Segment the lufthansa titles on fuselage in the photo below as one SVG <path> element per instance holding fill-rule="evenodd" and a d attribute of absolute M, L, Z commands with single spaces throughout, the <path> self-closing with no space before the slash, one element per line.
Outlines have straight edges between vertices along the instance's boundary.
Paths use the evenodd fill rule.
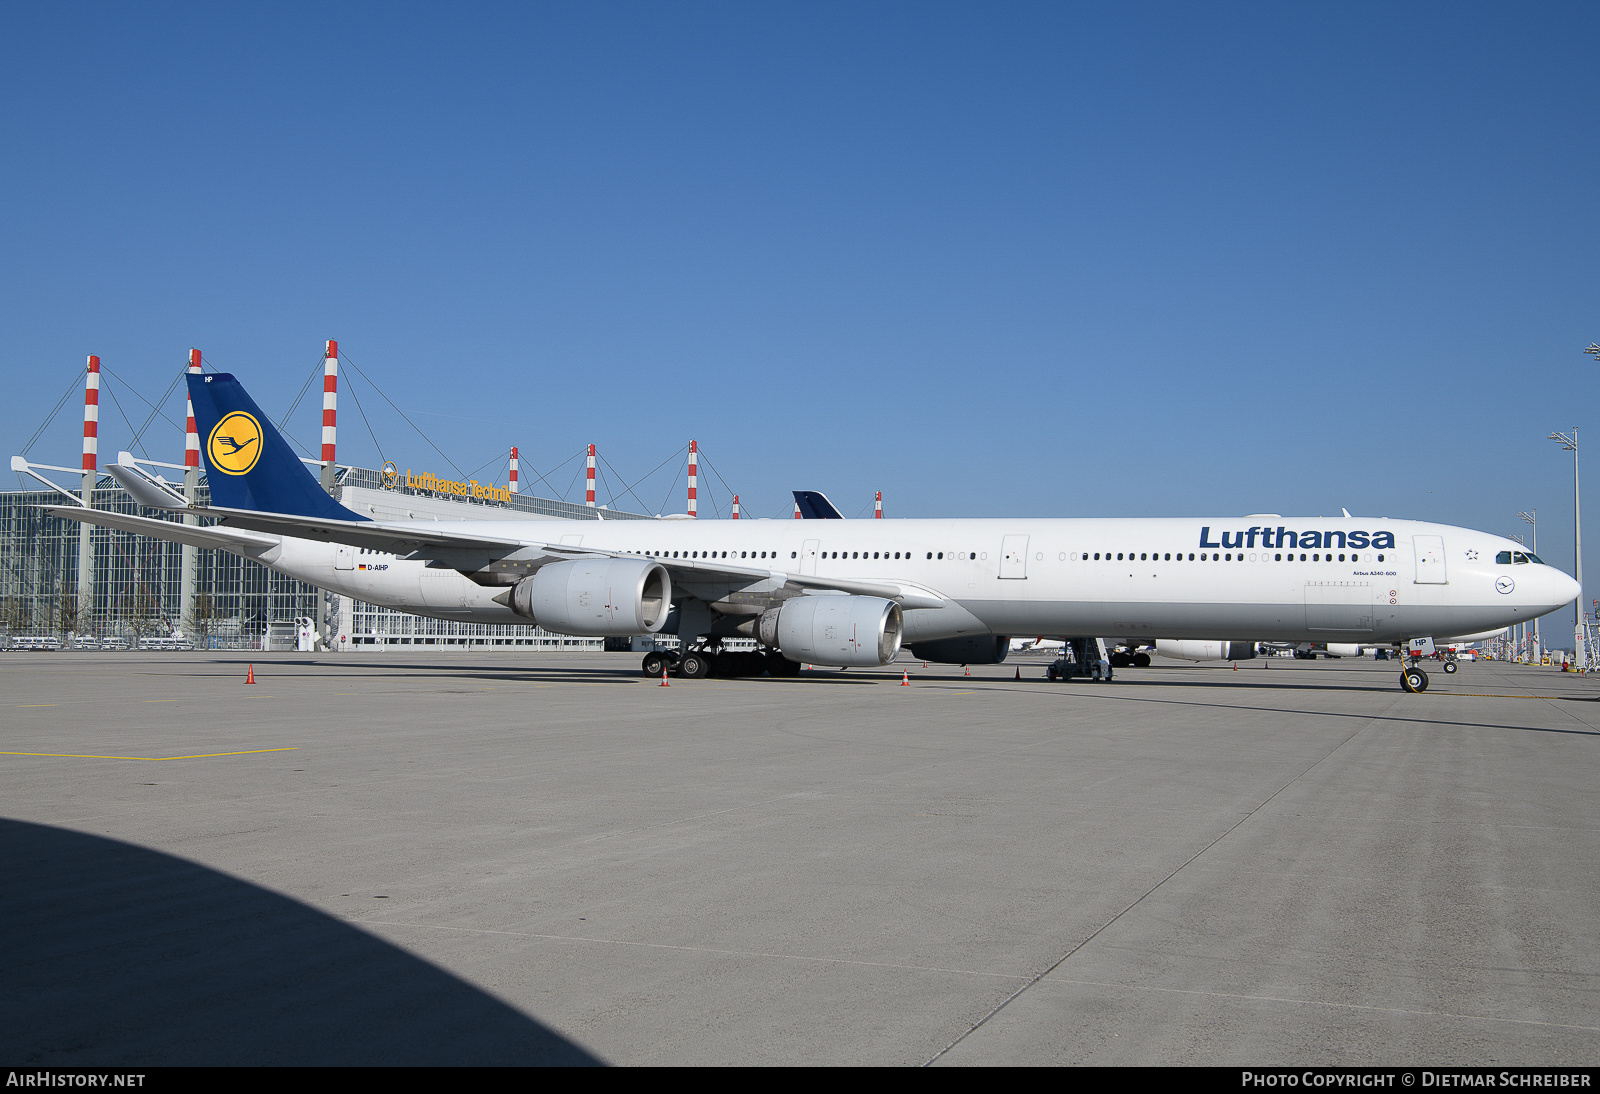
<path fill-rule="evenodd" d="M 1395 537 L 1391 531 L 1378 531 L 1308 530 L 1297 532 L 1289 530 L 1282 526 L 1271 528 L 1252 526 L 1242 531 L 1220 532 L 1220 543 L 1210 540 L 1211 526 L 1203 526 L 1200 531 L 1198 546 L 1202 548 L 1254 548 L 1258 546 L 1264 549 L 1324 549 L 1328 548 L 1385 550 L 1395 548 Z"/>

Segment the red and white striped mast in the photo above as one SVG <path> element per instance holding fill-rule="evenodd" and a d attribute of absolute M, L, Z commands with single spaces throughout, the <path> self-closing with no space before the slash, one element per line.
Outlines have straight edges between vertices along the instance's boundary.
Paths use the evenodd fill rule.
<path fill-rule="evenodd" d="M 740 509 L 739 496 L 734 494 L 732 505 L 732 519 L 736 520 L 740 519 Z"/>
<path fill-rule="evenodd" d="M 198 432 L 191 398 L 186 392 L 185 475 L 185 485 L 191 504 L 195 501 L 193 490 L 198 486 L 198 474 L 201 464 Z M 187 370 L 188 374 L 199 374 L 202 370 L 202 354 L 197 348 L 191 348 Z"/>
<path fill-rule="evenodd" d="M 689 444 L 687 491 L 687 513 L 692 518 L 697 518 L 697 474 L 698 456 L 697 441 L 692 439 Z"/>
<path fill-rule="evenodd" d="M 197 548 L 189 543 L 181 547 L 180 564 L 180 600 L 179 611 L 180 627 L 187 632 L 198 621 L 194 617 L 198 575 Z M 191 397 L 186 392 L 186 410 L 184 476 L 184 495 L 191 507 L 197 503 L 199 478 L 201 464 L 199 438 Z M 187 374 L 199 374 L 202 370 L 202 354 L 196 347 L 189 350 Z M 198 516 L 187 512 L 182 519 L 186 525 L 199 525 Z"/>
<path fill-rule="evenodd" d="M 512 446 L 510 452 L 509 489 L 510 493 L 515 494 L 519 493 L 519 465 L 518 450 L 516 446 Z"/>
<path fill-rule="evenodd" d="M 882 519 L 882 505 L 881 490 L 875 493 L 875 506 L 874 515 L 875 519 Z"/>
<path fill-rule="evenodd" d="M 325 346 L 322 445 L 321 458 L 323 462 L 321 478 L 322 485 L 331 492 L 335 482 L 337 381 L 338 345 L 336 340 L 327 340 Z"/>
<path fill-rule="evenodd" d="M 585 504 L 589 507 L 596 507 L 596 493 L 595 489 L 596 477 L 596 448 L 595 444 L 589 444 L 587 452 L 586 485 L 586 497 Z"/>
<path fill-rule="evenodd" d="M 795 501 L 793 511 L 793 519 L 799 520 L 802 519 L 801 511 L 797 501 Z"/>
<path fill-rule="evenodd" d="M 97 441 L 100 376 L 100 358 L 96 355 L 88 355 L 83 424 L 82 470 L 84 475 L 83 487 L 85 504 L 92 504 L 90 493 L 95 485 L 97 466 Z"/>
<path fill-rule="evenodd" d="M 97 462 L 98 415 L 100 376 L 100 358 L 96 355 L 88 355 L 87 362 L 83 425 L 81 496 L 85 505 L 92 507 L 94 490 L 98 479 Z M 80 522 L 78 553 L 78 613 L 73 631 L 84 634 L 91 629 L 93 604 L 93 550 L 91 526 Z"/>

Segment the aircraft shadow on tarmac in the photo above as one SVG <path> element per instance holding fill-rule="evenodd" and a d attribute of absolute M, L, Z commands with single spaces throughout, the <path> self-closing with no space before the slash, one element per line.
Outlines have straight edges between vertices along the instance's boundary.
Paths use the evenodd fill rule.
<path fill-rule="evenodd" d="M 284 896 L 185 860 L 118 841 L 42 825 L 0 818 L 0 939 L 0 1061 L 8 1065 L 431 1065 L 500 1064 L 600 1065 L 597 1057 L 483 991 L 351 925 Z"/>

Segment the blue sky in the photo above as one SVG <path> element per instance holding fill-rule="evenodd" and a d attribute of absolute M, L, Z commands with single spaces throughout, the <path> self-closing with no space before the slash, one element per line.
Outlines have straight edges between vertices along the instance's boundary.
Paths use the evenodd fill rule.
<path fill-rule="evenodd" d="M 695 437 L 753 515 L 782 515 L 793 487 L 822 488 L 851 516 L 882 489 L 890 516 L 1357 513 L 1415 517 L 1515 533 L 1519 509 L 1539 508 L 1542 555 L 1571 568 L 1571 459 L 1544 435 L 1590 422 L 1600 369 L 1581 349 L 1600 338 L 1600 113 L 1592 63 L 1600 12 L 1595 4 L 460 4 L 0 5 L 0 324 L 7 388 L 0 438 L 19 451 L 92 351 L 125 383 L 154 399 L 197 345 L 275 415 L 287 409 L 331 336 L 460 467 L 502 480 L 505 446 L 543 472 L 594 442 L 623 479 L 637 479 Z M 356 379 L 384 454 L 404 467 L 450 468 Z M 682 510 L 675 460 L 620 507 Z M 74 463 L 77 396 L 29 454 Z M 341 458 L 375 464 L 378 456 L 348 397 L 341 404 Z M 144 438 L 156 458 L 180 459 L 182 436 L 160 422 Z M 131 434 L 108 398 L 100 447 L 112 454 Z M 318 410 L 311 392 L 290 429 L 313 444 Z"/>

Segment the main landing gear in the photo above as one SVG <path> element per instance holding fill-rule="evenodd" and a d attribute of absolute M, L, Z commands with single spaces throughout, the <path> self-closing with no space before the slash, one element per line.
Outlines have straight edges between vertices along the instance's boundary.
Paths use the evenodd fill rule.
<path fill-rule="evenodd" d="M 1085 678 L 1095 682 L 1110 682 L 1113 678 L 1113 668 L 1118 663 L 1106 654 L 1103 641 L 1096 638 L 1067 638 L 1066 642 L 1065 655 L 1047 667 L 1047 679 L 1054 681 Z"/>
<path fill-rule="evenodd" d="M 651 651 L 645 655 L 641 668 L 643 676 L 657 678 L 665 672 L 686 679 L 701 679 L 712 676 L 721 677 L 757 676 L 765 674 L 781 678 L 798 676 L 801 666 L 775 650 L 761 650 L 749 652 L 726 651 L 716 647 L 696 647 L 681 651 Z"/>

